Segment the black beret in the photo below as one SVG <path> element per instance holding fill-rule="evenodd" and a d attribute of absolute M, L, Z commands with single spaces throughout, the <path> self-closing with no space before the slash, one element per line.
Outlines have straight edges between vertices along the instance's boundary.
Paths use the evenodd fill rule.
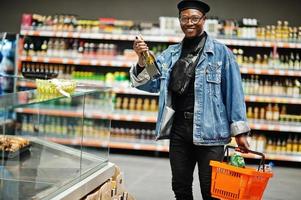
<path fill-rule="evenodd" d="M 210 8 L 209 5 L 204 2 L 197 0 L 183 0 L 178 3 L 177 7 L 179 11 L 180 12 L 187 9 L 196 9 L 200 11 L 205 14 L 208 12 L 209 12 Z"/>

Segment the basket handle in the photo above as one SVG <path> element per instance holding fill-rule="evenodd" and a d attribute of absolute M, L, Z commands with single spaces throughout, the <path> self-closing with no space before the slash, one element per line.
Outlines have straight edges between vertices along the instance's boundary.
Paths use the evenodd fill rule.
<path fill-rule="evenodd" d="M 263 153 L 251 150 L 245 149 L 243 149 L 243 151 L 238 147 L 230 146 L 226 146 L 224 153 L 224 157 L 226 152 L 227 154 L 227 163 L 229 163 L 229 150 L 230 148 L 235 150 L 236 151 L 247 154 L 249 153 L 257 155 L 261 157 L 261 159 L 257 170 L 259 171 L 260 170 L 260 166 L 263 166 L 263 173 L 265 170 L 265 155 Z"/>

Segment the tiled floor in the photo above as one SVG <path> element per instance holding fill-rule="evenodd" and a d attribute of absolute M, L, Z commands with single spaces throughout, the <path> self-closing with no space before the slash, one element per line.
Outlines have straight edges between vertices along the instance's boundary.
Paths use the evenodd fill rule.
<path fill-rule="evenodd" d="M 168 158 L 162 158 L 141 156 L 127 155 L 114 154 L 110 153 L 110 161 L 116 164 L 120 167 L 124 174 L 125 185 L 129 192 L 134 195 L 137 200 L 170 200 L 174 199 L 173 193 L 171 187 L 171 176 L 169 162 Z M 301 199 L 301 168 L 274 167 L 273 169 L 274 177 L 270 180 L 263 197 L 264 200 L 297 200 Z M 194 200 L 201 200 L 200 190 L 198 186 L 198 180 L 195 178 L 194 187 Z"/>

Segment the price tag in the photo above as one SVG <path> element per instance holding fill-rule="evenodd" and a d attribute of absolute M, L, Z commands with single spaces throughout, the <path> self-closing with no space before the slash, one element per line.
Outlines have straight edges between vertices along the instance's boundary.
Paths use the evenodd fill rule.
<path fill-rule="evenodd" d="M 67 64 L 69 60 L 65 58 L 63 60 L 62 58 L 62 63 L 65 64 Z"/>
<path fill-rule="evenodd" d="M 247 74 L 248 73 L 248 69 L 246 68 L 240 68 L 241 73 L 243 73 Z"/>
<path fill-rule="evenodd" d="M 261 74 L 261 70 L 259 69 L 255 69 L 254 72 L 255 70 L 255 74 Z"/>
<path fill-rule="evenodd" d="M 80 63 L 80 59 L 75 59 L 73 63 L 77 65 L 81 64 Z"/>
<path fill-rule="evenodd" d="M 49 62 L 49 58 L 47 57 L 45 57 L 44 60 L 45 63 L 48 63 Z"/>
<path fill-rule="evenodd" d="M 102 60 L 99 62 L 100 66 L 106 66 L 108 64 L 107 61 L 103 60 Z"/>
<path fill-rule="evenodd" d="M 111 34 L 105 34 L 104 33 L 103 38 L 107 40 L 113 39 L 112 38 Z"/>
<path fill-rule="evenodd" d="M 63 35 L 63 33 L 61 32 L 56 32 L 56 37 L 62 37 Z"/>
<path fill-rule="evenodd" d="M 91 65 L 96 66 L 97 66 L 98 62 L 98 61 L 94 59 L 90 61 Z"/>
<path fill-rule="evenodd" d="M 131 115 L 125 115 L 124 117 L 126 121 L 133 121 L 133 116 Z"/>
<path fill-rule="evenodd" d="M 141 116 L 139 119 L 139 121 L 144 122 L 148 121 L 147 120 L 147 117 L 145 116 Z"/>
<path fill-rule="evenodd" d="M 260 41 L 257 41 L 257 44 L 255 44 L 259 47 L 262 47 L 263 45 L 264 44 Z"/>
<path fill-rule="evenodd" d="M 275 130 L 275 126 L 273 125 L 268 125 L 267 128 L 269 130 Z"/>
<path fill-rule="evenodd" d="M 109 142 L 102 142 L 100 145 L 103 147 L 108 147 L 109 146 Z"/>
<path fill-rule="evenodd" d="M 38 61 L 38 57 L 34 56 L 32 58 L 32 62 L 37 62 Z"/>
<path fill-rule="evenodd" d="M 257 98 L 254 96 L 249 96 L 250 101 L 252 102 L 256 102 Z"/>
<path fill-rule="evenodd" d="M 274 75 L 275 73 L 275 71 L 270 69 L 269 71 L 268 69 L 268 74 L 270 75 Z"/>
<path fill-rule="evenodd" d="M 34 35 L 34 31 L 28 31 L 27 34 L 30 35 Z M 26 32 L 25 31 L 25 33 L 26 33 Z"/>
<path fill-rule="evenodd" d="M 111 66 L 116 66 L 114 67 L 119 66 L 120 66 L 123 64 L 119 61 L 112 60 L 110 61 L 109 62 L 110 67 Z"/>
<path fill-rule="evenodd" d="M 262 129 L 262 126 L 259 124 L 254 124 L 254 128 L 258 130 Z"/>
<path fill-rule="evenodd" d="M 113 40 L 118 40 L 119 38 L 119 36 L 115 34 L 113 34 L 112 37 Z"/>
<path fill-rule="evenodd" d="M 118 114 L 114 114 L 112 117 L 112 119 L 116 120 L 120 120 L 121 118 L 122 117 Z"/>
<path fill-rule="evenodd" d="M 294 71 L 287 71 L 288 75 L 290 76 L 294 76 Z"/>
<path fill-rule="evenodd" d="M 141 149 L 141 145 L 139 144 L 133 144 L 133 149 L 138 149 L 136 150 Z"/>
<path fill-rule="evenodd" d="M 78 32 L 74 32 L 73 34 L 72 32 L 72 37 L 74 38 L 78 38 L 79 37 L 79 33 Z"/>
<path fill-rule="evenodd" d="M 92 112 L 85 112 L 85 117 L 90 118 L 94 118 L 94 116 Z"/>
<path fill-rule="evenodd" d="M 63 32 L 62 35 L 64 37 L 68 37 L 68 32 Z"/>
<path fill-rule="evenodd" d="M 279 70 L 279 75 L 285 75 L 285 71 L 283 70 Z"/>

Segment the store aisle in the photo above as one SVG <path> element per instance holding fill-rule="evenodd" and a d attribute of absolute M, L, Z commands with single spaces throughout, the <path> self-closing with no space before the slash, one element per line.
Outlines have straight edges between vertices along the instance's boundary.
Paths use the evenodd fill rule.
<path fill-rule="evenodd" d="M 110 154 L 110 161 L 118 165 L 122 170 L 124 174 L 125 185 L 129 192 L 135 196 L 137 200 L 170 200 L 174 199 L 170 184 L 171 178 L 169 162 L 168 158 L 160 158 L 128 155 Z M 273 171 L 275 175 L 270 181 L 265 193 L 263 200 L 295 200 L 300 199 L 301 193 L 300 186 L 301 174 L 301 170 L 296 168 L 274 167 Z M 194 189 L 195 200 L 202 200 L 198 186 L 198 180 L 195 178 Z"/>

